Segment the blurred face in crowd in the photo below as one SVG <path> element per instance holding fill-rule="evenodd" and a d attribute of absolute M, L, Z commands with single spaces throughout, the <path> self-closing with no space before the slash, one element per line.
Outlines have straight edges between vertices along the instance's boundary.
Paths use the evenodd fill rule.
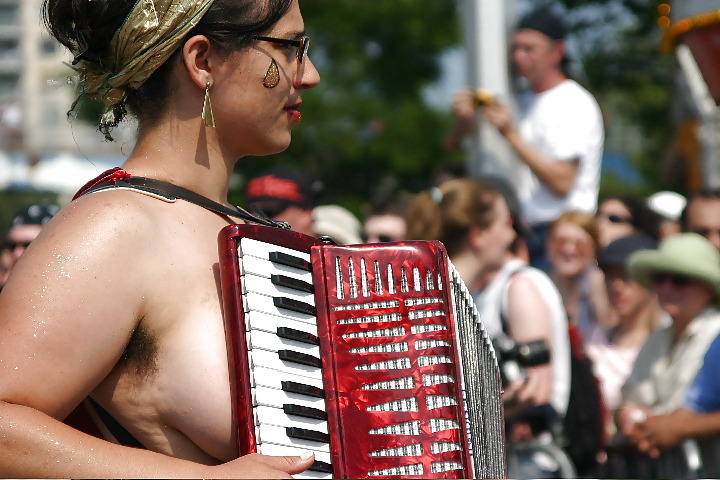
<path fill-rule="evenodd" d="M 614 240 L 628 235 L 634 232 L 634 228 L 632 224 L 632 217 L 630 212 L 626 206 L 618 199 L 606 199 L 599 205 L 595 220 L 597 227 L 600 246 L 605 247 Z"/>
<path fill-rule="evenodd" d="M 708 285 L 698 280 L 677 274 L 659 272 L 651 275 L 652 286 L 657 295 L 661 308 L 669 314 L 671 318 L 693 318 L 712 303 L 715 297 L 713 289 Z"/>
<path fill-rule="evenodd" d="M 655 298 L 655 294 L 645 289 L 639 284 L 631 279 L 625 266 L 611 265 L 603 268 L 606 288 L 609 300 L 612 306 L 618 315 L 621 322 L 625 319 L 635 319 Z"/>
<path fill-rule="evenodd" d="M 372 243 L 398 241 L 405 239 L 406 233 L 406 224 L 404 218 L 397 215 L 389 214 L 372 215 L 367 218 L 364 224 L 364 231 L 367 243 Z"/>
<path fill-rule="evenodd" d="M 544 34 L 532 29 L 521 29 L 514 34 L 512 45 L 512 60 L 517 73 L 528 81 L 531 86 L 541 83 L 548 73 L 557 70 L 563 58 L 563 42 L 554 41 Z"/>
<path fill-rule="evenodd" d="M 691 200 L 685 213 L 685 230 L 688 232 L 695 232 L 706 238 L 720 251 L 720 198 L 696 198 Z"/>
<path fill-rule="evenodd" d="M 306 235 L 314 236 L 313 225 L 313 220 L 312 209 L 306 209 L 291 205 L 284 210 L 279 214 L 272 218 L 275 220 L 285 221 L 291 225 L 292 230 L 302 233 Z"/>
<path fill-rule="evenodd" d="M 510 246 L 516 237 L 516 233 L 512 227 L 512 218 L 507 204 L 501 195 L 498 195 L 493 207 L 494 218 L 488 228 L 483 231 L 477 241 L 480 247 L 480 254 L 483 264 L 494 267 L 503 265 Z"/>
<path fill-rule="evenodd" d="M 42 228 L 40 225 L 16 225 L 11 228 L 7 235 L 3 249 L 3 260 L 8 271 L 12 269 L 27 247 L 39 234 Z"/>
<path fill-rule="evenodd" d="M 552 266 L 553 272 L 561 276 L 573 276 L 581 274 L 595 262 L 595 250 L 592 238 L 583 228 L 573 222 L 559 222 L 550 234 L 547 245 L 548 257 Z"/>

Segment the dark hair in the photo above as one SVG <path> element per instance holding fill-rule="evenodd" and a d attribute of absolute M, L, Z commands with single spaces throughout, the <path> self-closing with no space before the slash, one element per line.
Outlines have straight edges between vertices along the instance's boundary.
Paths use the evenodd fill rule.
<path fill-rule="evenodd" d="M 650 208 L 644 199 L 640 197 L 632 195 L 611 195 L 600 198 L 599 205 L 609 200 L 616 200 L 623 204 L 630 214 L 631 220 L 631 224 L 634 229 L 647 235 L 658 241 L 660 238 L 660 223 L 661 219 L 660 215 Z"/>
<path fill-rule="evenodd" d="M 706 187 L 692 193 L 687 199 L 685 207 L 681 213 L 679 220 L 679 222 L 683 231 L 687 231 L 688 212 L 694 200 L 700 199 L 707 200 L 720 199 L 720 187 Z"/>
<path fill-rule="evenodd" d="M 440 240 L 445 246 L 451 258 L 462 249 L 471 227 L 476 226 L 486 230 L 495 219 L 494 205 L 497 199 L 503 196 L 492 182 L 481 178 L 450 179 L 439 186 L 419 193 L 412 204 L 406 218 L 408 239 L 419 240 Z"/>
<path fill-rule="evenodd" d="M 43 0 L 43 17 L 46 27 L 53 36 L 79 58 L 102 65 L 102 59 L 111 40 L 124 21 L 136 1 L 132 0 Z M 290 8 L 292 0 L 266 0 L 262 3 L 255 0 L 215 0 L 196 27 L 188 33 L 187 38 L 200 34 L 207 36 L 214 45 L 222 51 L 230 51 L 248 46 L 250 42 L 250 35 L 263 33 L 273 26 Z M 159 67 L 143 85 L 128 95 L 127 105 L 139 120 L 152 123 L 158 119 L 165 110 L 172 90 L 170 79 L 172 69 L 182 48 L 182 44 L 177 50 L 163 65 Z"/>

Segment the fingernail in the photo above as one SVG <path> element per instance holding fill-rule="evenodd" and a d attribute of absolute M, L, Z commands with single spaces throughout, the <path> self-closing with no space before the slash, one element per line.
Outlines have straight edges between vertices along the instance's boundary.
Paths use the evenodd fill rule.
<path fill-rule="evenodd" d="M 300 455 L 300 459 L 304 461 L 314 457 L 314 453 L 310 451 L 306 451 Z"/>

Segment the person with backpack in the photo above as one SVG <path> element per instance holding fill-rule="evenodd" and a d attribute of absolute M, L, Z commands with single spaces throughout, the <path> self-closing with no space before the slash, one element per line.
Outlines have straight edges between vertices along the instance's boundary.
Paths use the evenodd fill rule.
<path fill-rule="evenodd" d="M 524 368 L 522 377 L 511 380 L 505 387 L 504 401 L 507 431 L 509 474 L 511 478 L 554 478 L 574 475 L 574 468 L 564 453 L 554 441 L 555 427 L 560 424 L 567 410 L 570 387 L 570 358 L 567 319 L 559 294 L 548 276 L 538 269 L 530 267 L 513 253 L 514 248 L 521 250 L 521 245 L 516 241 L 519 229 L 512 214 L 502 188 L 493 180 L 485 178 L 460 178 L 447 181 L 417 195 L 407 217 L 407 239 L 437 239 L 445 244 L 450 258 L 468 287 L 475 292 L 480 317 L 492 339 L 504 336 L 516 345 L 543 341 L 550 355 L 549 362 Z"/>

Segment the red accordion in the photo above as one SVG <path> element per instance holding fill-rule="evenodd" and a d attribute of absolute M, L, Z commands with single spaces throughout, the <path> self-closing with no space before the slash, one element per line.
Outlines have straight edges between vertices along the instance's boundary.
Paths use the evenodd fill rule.
<path fill-rule="evenodd" d="M 315 451 L 316 463 L 301 478 L 500 478 L 506 475 L 500 379 L 495 356 L 470 297 L 447 258 L 441 243 L 420 241 L 342 246 L 325 244 L 318 239 L 287 230 L 253 225 L 232 225 L 220 232 L 221 276 L 239 454 L 296 455 L 305 450 Z"/>

